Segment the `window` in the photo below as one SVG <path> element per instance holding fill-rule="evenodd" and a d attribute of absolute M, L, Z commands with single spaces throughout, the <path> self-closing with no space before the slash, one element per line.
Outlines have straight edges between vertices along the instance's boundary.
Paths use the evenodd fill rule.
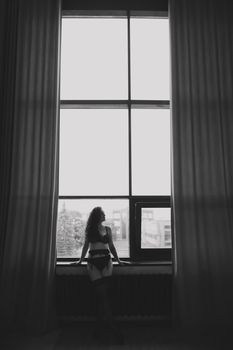
<path fill-rule="evenodd" d="M 135 206 L 136 208 L 136 228 L 135 228 L 138 233 L 136 234 L 137 238 L 135 246 L 135 253 L 138 258 L 144 258 L 153 259 L 156 251 L 157 260 L 171 260 L 171 250 L 172 246 L 171 239 L 171 209 L 169 206 L 169 197 L 161 197 L 160 201 L 153 202 L 151 201 L 137 202 Z"/>
<path fill-rule="evenodd" d="M 114 243 L 120 257 L 135 260 L 145 259 L 158 260 L 169 260 L 171 255 L 170 183 L 170 124 L 169 101 L 169 48 L 168 19 L 153 13 L 116 13 L 94 15 L 76 11 L 72 16 L 62 16 L 60 106 L 60 158 L 59 181 L 59 200 L 57 234 L 57 259 L 71 259 L 79 257 L 83 243 L 86 220 L 93 207 L 101 206 L 106 214 L 106 224 L 112 228 Z"/>

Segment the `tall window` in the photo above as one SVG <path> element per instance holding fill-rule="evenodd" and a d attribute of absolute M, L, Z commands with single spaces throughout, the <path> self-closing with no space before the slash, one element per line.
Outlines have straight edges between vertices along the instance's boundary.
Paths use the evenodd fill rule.
<path fill-rule="evenodd" d="M 106 214 L 106 225 L 111 226 L 114 242 L 120 257 L 136 259 L 170 260 L 171 246 L 170 191 L 170 124 L 169 101 L 169 40 L 168 19 L 150 15 L 145 16 L 129 14 L 124 16 L 83 16 L 62 17 L 61 65 L 60 155 L 59 188 L 59 206 L 57 232 L 57 250 L 58 258 L 69 259 L 80 256 L 86 222 L 89 212 L 96 206 L 101 206 Z"/>

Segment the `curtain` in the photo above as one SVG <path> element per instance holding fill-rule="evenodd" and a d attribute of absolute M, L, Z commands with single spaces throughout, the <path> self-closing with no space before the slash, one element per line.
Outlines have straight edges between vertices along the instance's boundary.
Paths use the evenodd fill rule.
<path fill-rule="evenodd" d="M 6 0 L 1 2 L 0 25 L 1 32 L 0 36 L 1 54 L 0 58 L 1 90 L 1 152 L 1 172 L 4 176 L 1 188 L 1 231 L 0 235 L 1 251 L 0 279 L 1 283 L 0 300 L 0 311 L 1 327 L 5 329 L 18 330 L 24 329 L 36 332 L 43 332 L 53 325 L 55 317 L 53 298 L 56 256 L 56 221 L 58 190 L 58 132 L 59 124 L 58 103 L 59 91 L 58 87 L 60 19 L 60 0 Z"/>
<path fill-rule="evenodd" d="M 15 63 L 17 36 L 17 24 L 18 6 L 12 1 L 2 1 L 0 4 L 0 83 L 0 133 L 0 179 L 1 177 L 0 186 L 0 274 L 1 274 L 3 251 L 7 218 L 9 197 L 9 183 L 12 148 L 13 109 L 14 91 Z M 7 63 L 11 61 L 11 65 Z"/>
<path fill-rule="evenodd" d="M 222 330 L 232 326 L 233 312 L 233 187 L 233 85 L 233 1 L 197 0 L 171 0 L 169 8 L 171 39 L 172 101 L 172 145 L 173 161 L 172 170 L 174 237 L 174 256 L 175 266 L 174 271 L 175 321 L 181 326 L 193 328 L 208 328 Z"/>

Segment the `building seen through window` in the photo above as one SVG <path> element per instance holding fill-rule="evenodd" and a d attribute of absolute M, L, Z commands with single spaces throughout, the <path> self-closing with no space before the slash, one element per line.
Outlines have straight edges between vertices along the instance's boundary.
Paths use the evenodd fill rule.
<path fill-rule="evenodd" d="M 141 218 L 142 218 L 141 225 L 141 230 L 142 234 L 141 239 L 141 248 L 171 248 L 171 233 L 170 212 L 170 208 L 143 208 Z"/>

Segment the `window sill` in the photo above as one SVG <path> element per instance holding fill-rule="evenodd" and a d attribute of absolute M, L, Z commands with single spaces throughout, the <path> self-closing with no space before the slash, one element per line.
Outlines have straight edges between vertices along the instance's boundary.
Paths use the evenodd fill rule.
<path fill-rule="evenodd" d="M 130 262 L 130 264 L 120 266 L 117 262 L 113 262 L 114 269 L 113 267 L 113 275 L 128 275 L 135 274 L 133 275 L 140 274 L 172 274 L 172 262 L 163 262 L 143 261 L 138 262 Z M 87 275 L 86 262 L 84 262 L 80 265 L 71 265 L 71 262 L 67 261 L 67 262 L 63 261 L 57 262 L 56 269 L 56 275 Z"/>

